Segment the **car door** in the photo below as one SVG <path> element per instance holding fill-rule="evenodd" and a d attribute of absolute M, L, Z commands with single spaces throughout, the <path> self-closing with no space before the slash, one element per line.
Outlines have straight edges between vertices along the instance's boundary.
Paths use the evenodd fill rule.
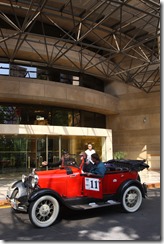
<path fill-rule="evenodd" d="M 84 196 L 96 198 L 102 199 L 103 195 L 102 190 L 102 186 L 103 178 L 97 177 L 95 175 L 93 176 L 86 176 L 84 177 L 83 186 L 83 192 Z"/>

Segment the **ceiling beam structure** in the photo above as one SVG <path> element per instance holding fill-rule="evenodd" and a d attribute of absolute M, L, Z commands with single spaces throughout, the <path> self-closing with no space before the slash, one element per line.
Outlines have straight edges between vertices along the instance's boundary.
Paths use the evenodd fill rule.
<path fill-rule="evenodd" d="M 2 0 L 0 3 L 0 62 L 17 63 L 30 65 L 32 66 L 37 64 L 41 67 L 57 68 L 63 70 L 68 70 L 91 75 L 99 78 L 109 83 L 113 80 L 120 81 L 138 88 L 147 93 L 160 91 L 160 0 L 89 0 L 15 0 Z"/>

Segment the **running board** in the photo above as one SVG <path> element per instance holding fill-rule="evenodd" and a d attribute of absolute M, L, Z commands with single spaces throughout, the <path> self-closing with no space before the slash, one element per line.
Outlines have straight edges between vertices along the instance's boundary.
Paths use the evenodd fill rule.
<path fill-rule="evenodd" d="M 72 208 L 82 210 L 82 209 L 84 210 L 96 208 L 106 207 L 107 206 L 120 205 L 120 202 L 115 201 L 111 200 L 109 200 L 105 202 L 96 202 L 98 203 L 94 202 L 91 202 L 87 204 L 79 205 L 73 205 L 71 206 Z"/>

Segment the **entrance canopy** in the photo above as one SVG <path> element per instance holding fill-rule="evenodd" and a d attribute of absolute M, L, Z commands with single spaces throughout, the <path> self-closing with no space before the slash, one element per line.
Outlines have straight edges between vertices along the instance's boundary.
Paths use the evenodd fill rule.
<path fill-rule="evenodd" d="M 114 81 L 120 81 L 138 88 L 148 93 L 160 90 L 160 4 L 159 0 L 77 0 L 2 0 L 0 4 L 0 62 L 39 67 L 45 67 L 49 69 L 55 69 L 71 71 L 80 74 L 88 74 L 97 77 L 107 83 Z"/>

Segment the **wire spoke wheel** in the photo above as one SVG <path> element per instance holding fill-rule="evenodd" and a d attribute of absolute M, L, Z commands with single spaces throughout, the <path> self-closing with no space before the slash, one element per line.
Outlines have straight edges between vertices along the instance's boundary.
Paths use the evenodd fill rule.
<path fill-rule="evenodd" d="M 29 209 L 29 216 L 31 223 L 38 227 L 47 227 L 53 224 L 57 218 L 59 213 L 59 205 L 58 201 L 54 197 L 47 195 L 39 198 L 34 202 L 31 203 Z"/>
<path fill-rule="evenodd" d="M 125 211 L 128 212 L 134 212 L 138 210 L 141 205 L 142 201 L 142 195 L 140 189 L 136 186 L 131 186 L 129 187 L 124 191 L 122 199 L 122 205 Z"/>

